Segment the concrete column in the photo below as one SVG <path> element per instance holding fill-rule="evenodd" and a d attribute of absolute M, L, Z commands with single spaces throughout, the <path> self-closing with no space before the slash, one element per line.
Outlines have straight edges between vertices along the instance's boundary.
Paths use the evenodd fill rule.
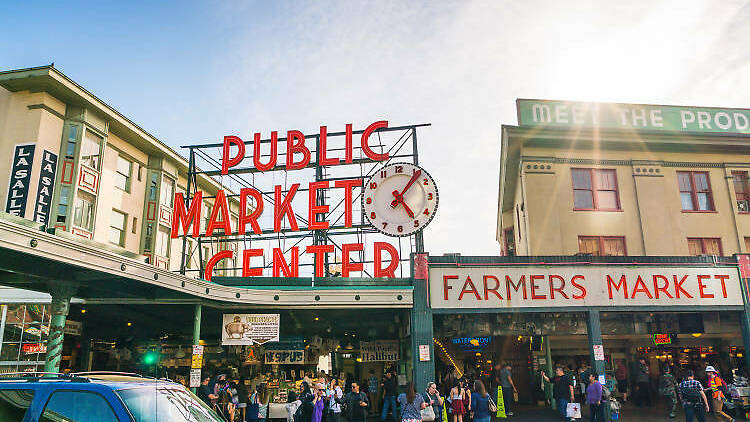
<path fill-rule="evenodd" d="M 52 283 L 50 286 L 50 293 L 52 297 L 51 310 L 51 320 L 47 344 L 44 372 L 58 372 L 62 355 L 65 322 L 69 312 L 70 299 L 76 290 L 75 286 L 65 283 Z"/>
<path fill-rule="evenodd" d="M 595 354 L 595 349 L 599 347 L 603 348 L 603 344 L 601 334 L 600 319 L 599 310 L 589 310 L 587 313 L 587 329 L 589 345 L 589 351 L 592 369 L 599 375 L 604 375 L 605 367 L 603 356 L 601 356 L 601 360 L 597 360 Z"/>
<path fill-rule="evenodd" d="M 427 254 L 423 253 L 412 254 L 413 282 L 413 308 L 411 312 L 411 350 L 413 365 L 413 379 L 417 391 L 423 391 L 428 381 L 435 381 L 435 361 L 433 331 L 433 315 L 428 303 Z M 419 354 L 419 347 L 426 345 L 429 349 L 429 360 L 421 362 Z"/>

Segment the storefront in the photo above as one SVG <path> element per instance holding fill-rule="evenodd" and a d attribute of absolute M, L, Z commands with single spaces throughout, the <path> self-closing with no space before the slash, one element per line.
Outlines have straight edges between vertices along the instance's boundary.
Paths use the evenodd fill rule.
<path fill-rule="evenodd" d="M 543 386 L 538 371 L 560 366 L 575 372 L 584 365 L 590 366 L 614 387 L 618 365 L 624 365 L 629 373 L 640 357 L 645 358 L 654 382 L 666 365 L 678 373 L 685 369 L 702 370 L 707 364 L 719 367 L 726 374 L 745 374 L 747 363 L 745 349 L 747 345 L 747 322 L 745 286 L 736 258 L 717 259 L 685 257 L 585 257 L 435 257 L 429 256 L 428 295 L 427 302 L 431 313 L 436 347 L 435 369 L 439 379 L 464 376 L 488 380 L 492 368 L 498 364 L 511 364 L 521 403 L 538 403 L 544 400 Z"/>

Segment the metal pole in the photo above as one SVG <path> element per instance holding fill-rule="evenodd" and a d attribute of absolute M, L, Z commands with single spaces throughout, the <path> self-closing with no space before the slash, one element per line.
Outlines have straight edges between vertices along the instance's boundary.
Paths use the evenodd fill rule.
<path fill-rule="evenodd" d="M 549 337 L 549 335 L 544 336 L 545 351 L 546 361 L 546 368 L 548 376 L 552 378 L 554 374 L 553 372 L 554 370 L 551 354 L 551 347 Z M 553 409 L 556 409 L 552 392 L 552 384 L 548 383 L 545 386 L 545 394 L 548 401 Z"/>
<path fill-rule="evenodd" d="M 190 148 L 189 155 L 189 162 L 187 182 L 185 204 L 189 210 L 191 199 L 191 187 L 192 189 L 191 177 L 194 173 L 194 152 L 192 148 Z M 181 275 L 185 275 L 186 263 L 187 233 L 184 233 L 182 239 L 182 251 L 180 271 Z"/>
<path fill-rule="evenodd" d="M 599 375 L 601 376 L 605 374 L 605 369 L 603 351 L 603 343 L 601 335 L 600 319 L 599 310 L 595 309 L 587 311 L 587 328 L 589 344 L 589 351 L 592 369 Z M 597 357 L 602 358 L 597 360 L 596 352 L 600 347 L 602 351 L 602 355 Z"/>
<path fill-rule="evenodd" d="M 419 165 L 417 136 L 416 127 L 412 127 L 412 146 L 413 160 L 415 165 Z M 416 253 L 424 253 L 424 247 L 423 234 L 421 230 L 415 234 L 415 249 Z"/>
<path fill-rule="evenodd" d="M 194 311 L 193 332 L 193 345 L 199 345 L 200 341 L 200 336 L 202 316 L 202 304 L 199 303 L 195 305 Z M 197 388 L 193 387 L 191 389 L 194 394 L 197 392 Z"/>
<path fill-rule="evenodd" d="M 46 352 L 44 372 L 58 372 L 62 355 L 65 322 L 69 312 L 70 299 L 75 291 L 75 287 L 67 284 L 60 283 L 56 283 L 50 287 L 50 293 L 52 297 L 51 310 L 51 319 Z"/>

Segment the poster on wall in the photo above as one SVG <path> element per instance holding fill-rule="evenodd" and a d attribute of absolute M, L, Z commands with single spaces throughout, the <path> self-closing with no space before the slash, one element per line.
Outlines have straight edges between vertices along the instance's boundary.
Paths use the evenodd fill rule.
<path fill-rule="evenodd" d="M 265 364 L 304 364 L 304 348 L 299 350 L 269 350 L 265 352 Z"/>
<path fill-rule="evenodd" d="M 375 341 L 371 342 L 360 342 L 361 362 L 373 362 L 380 361 L 391 362 L 399 360 L 399 345 L 398 341 Z"/>
<path fill-rule="evenodd" d="M 57 162 L 57 155 L 47 150 L 43 150 L 37 194 L 33 218 L 35 222 L 48 226 L 51 205 L 53 194 Z"/>
<path fill-rule="evenodd" d="M 279 342 L 280 314 L 223 314 L 222 331 L 222 345 L 242 345 L 263 344 L 270 341 Z"/>
<path fill-rule="evenodd" d="M 5 212 L 20 217 L 25 217 L 26 206 L 29 189 L 35 146 L 35 144 L 24 144 L 22 145 L 16 145 L 11 168 L 10 179 Z"/>

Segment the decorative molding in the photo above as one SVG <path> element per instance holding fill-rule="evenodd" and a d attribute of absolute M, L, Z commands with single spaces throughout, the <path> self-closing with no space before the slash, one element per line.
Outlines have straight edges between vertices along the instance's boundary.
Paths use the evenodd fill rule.
<path fill-rule="evenodd" d="M 65 116 L 45 104 L 35 104 L 27 105 L 27 108 L 30 110 L 40 109 L 46 111 L 59 118 L 62 120 L 65 120 Z"/>
<path fill-rule="evenodd" d="M 542 157 L 528 156 L 521 156 L 520 161 L 523 165 L 531 162 L 561 164 L 589 165 L 608 166 L 640 166 L 644 165 L 651 166 L 674 167 L 687 168 L 714 168 L 737 167 L 750 167 L 750 163 L 745 164 L 733 163 L 718 163 L 696 162 L 651 161 L 637 160 L 601 160 L 577 158 Z"/>

